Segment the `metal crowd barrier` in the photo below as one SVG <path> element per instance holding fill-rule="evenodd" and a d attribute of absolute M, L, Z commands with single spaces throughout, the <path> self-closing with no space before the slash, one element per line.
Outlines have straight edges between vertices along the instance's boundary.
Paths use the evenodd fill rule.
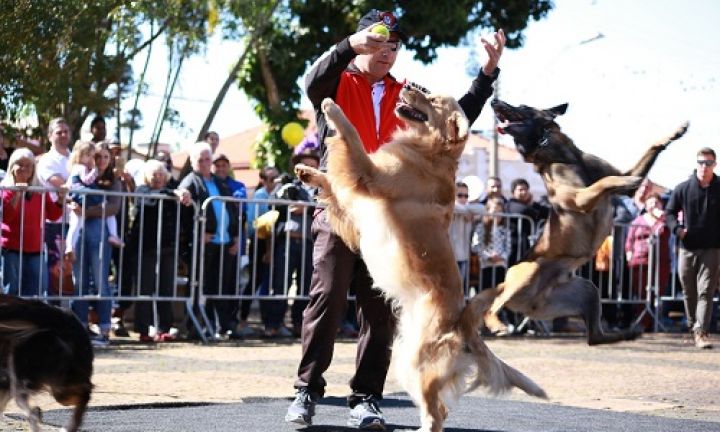
<path fill-rule="evenodd" d="M 200 232 L 206 232 L 207 211 L 216 211 L 213 205 L 218 202 L 223 210 L 229 204 L 241 208 L 239 224 L 247 223 L 247 260 L 240 252 L 220 262 L 207 263 L 205 257 L 206 242 L 200 246 L 198 258 L 198 276 L 200 312 L 208 329 L 207 335 L 213 336 L 217 327 L 216 317 L 208 314 L 205 307 L 209 301 L 281 301 L 294 303 L 308 301 L 312 256 L 312 239 L 310 231 L 313 213 L 319 206 L 313 202 L 279 200 L 275 199 L 265 200 L 241 199 L 226 197 L 211 197 L 201 205 Z M 510 235 L 507 239 L 509 249 L 511 240 L 518 243 L 513 263 L 519 260 L 534 242 L 537 235 L 534 221 L 527 216 L 503 213 L 501 225 Z M 268 230 L 259 230 L 252 227 L 254 221 L 241 220 L 249 214 L 255 215 L 254 220 L 263 215 L 268 216 L 268 212 L 276 212 L 277 222 Z M 207 271 L 225 274 L 225 266 L 231 266 L 233 275 L 229 284 L 216 280 L 216 286 L 208 287 L 205 283 Z M 477 278 L 468 265 L 463 280 L 464 293 L 469 297 L 480 289 Z M 224 256 L 226 250 L 233 243 L 221 243 L 219 256 Z M 220 224 L 225 224 L 226 211 L 220 211 Z M 519 237 L 520 232 L 528 232 L 527 242 Z M 294 238 L 284 233 L 300 231 Z M 348 300 L 354 300 L 354 293 L 349 293 Z M 287 230 L 288 222 L 297 225 Z"/>
<path fill-rule="evenodd" d="M 118 220 L 118 234 L 124 243 L 115 254 L 107 244 L 107 223 L 101 223 L 100 235 L 105 241 L 98 251 L 89 251 L 84 247 L 75 246 L 75 260 L 85 263 L 86 254 L 97 254 L 97 261 L 102 264 L 105 259 L 113 259 L 111 266 L 114 270 L 105 282 L 109 288 L 105 290 L 98 290 L 93 281 L 103 275 L 92 276 L 92 281 L 85 281 L 91 275 L 83 268 L 73 269 L 64 256 L 64 246 L 68 229 L 69 207 L 64 205 L 62 218 L 55 225 L 59 230 L 60 239 L 53 239 L 56 248 L 48 248 L 46 230 L 53 225 L 46 222 L 37 227 L 28 227 L 25 222 L 25 199 L 20 200 L 20 233 L 28 229 L 39 230 L 42 241 L 36 293 L 23 292 L 23 266 L 30 257 L 24 253 L 24 236 L 20 236 L 19 261 L 17 278 L 20 289 L 15 295 L 67 305 L 77 301 L 111 301 L 116 305 L 125 302 L 153 302 L 153 322 L 158 328 L 157 302 L 184 302 L 187 317 L 199 333 L 201 329 L 192 307 L 196 286 L 195 274 L 180 274 L 179 269 L 189 267 L 193 272 L 196 267 L 192 262 L 183 263 L 180 254 L 181 237 L 188 232 L 188 227 L 180 228 L 180 205 L 176 197 L 160 194 L 147 194 L 84 189 L 71 192 L 79 197 L 102 196 L 101 219 L 105 222 L 108 199 L 119 199 Z M 162 210 L 174 207 L 176 216 L 171 259 L 174 274 L 160 274 L 160 261 L 164 245 L 160 236 L 164 220 Z M 3 186 L 0 191 L 19 191 L 25 193 L 39 193 L 43 197 L 40 220 L 45 220 L 47 210 L 44 197 L 49 194 L 55 199 L 55 189 L 33 186 L 29 187 Z M 159 208 L 158 226 L 145 226 L 144 203 L 156 200 Z M 139 224 L 139 241 L 131 247 L 127 235 L 129 224 L 129 209 L 140 206 L 133 223 Z M 161 276 L 155 278 L 155 287 L 142 287 L 140 283 L 141 274 L 148 270 L 143 266 L 154 263 L 152 271 Z M 149 229 L 155 232 L 155 259 L 148 259 L 144 235 Z M 5 293 L 8 280 L 6 255 L 9 251 L 0 244 L 0 253 L 3 257 L 3 270 L 0 274 L 0 285 Z M 193 220 L 187 235 L 194 235 L 197 229 L 199 208 L 192 206 Z M 172 292 L 160 292 L 160 278 L 173 278 Z M 88 207 L 85 199 L 79 198 L 79 214 L 83 220 Z M 4 200 L 0 204 L 0 220 L 6 230 L 4 218 L 6 212 Z M 78 245 L 86 243 L 86 229 L 80 231 Z M 89 290 L 84 290 L 85 282 L 89 282 Z M 191 252 L 189 259 L 194 260 L 196 254 Z M 107 254 L 116 255 L 110 258 Z"/>
<path fill-rule="evenodd" d="M 290 263 L 294 253 L 301 263 L 312 259 L 312 242 L 309 229 L 316 204 L 309 202 L 270 200 L 237 199 L 226 197 L 213 197 L 201 205 L 201 231 L 205 231 L 206 212 L 211 210 L 213 202 L 220 202 L 224 205 L 237 205 L 246 209 L 254 208 L 256 214 L 271 210 L 284 214 L 278 220 L 290 220 L 292 207 L 301 209 L 299 223 L 307 227 L 301 236 L 300 248 L 290 253 L 290 237 L 279 235 L 275 227 L 267 232 L 267 238 L 259 238 L 257 230 L 250 229 L 247 261 L 239 254 L 235 255 L 233 264 L 236 274 L 231 286 L 205 287 L 203 282 L 208 266 L 204 259 L 204 244 L 200 249 L 198 281 L 201 305 L 210 300 L 237 300 L 241 301 L 268 300 L 297 302 L 308 299 L 306 281 L 296 270 L 303 265 L 292 267 Z M 658 295 L 658 267 L 655 258 L 659 245 L 654 236 L 649 237 L 652 266 L 628 267 L 624 251 L 624 240 L 630 225 L 615 225 L 613 235 L 623 243 L 614 245 L 609 271 L 597 271 L 594 266 L 594 258 L 578 270 L 579 274 L 595 282 L 600 292 L 602 303 L 620 308 L 640 307 L 638 311 L 632 311 L 633 317 L 632 322 L 638 324 L 647 314 L 652 318 L 655 328 L 662 327 L 656 314 L 663 297 Z M 511 244 L 517 245 L 506 258 L 510 265 L 521 260 L 526 253 L 534 244 L 540 234 L 533 219 L 519 214 L 497 213 L 498 218 L 492 223 L 495 228 L 503 228 L 509 235 L 507 240 L 509 249 Z M 468 298 L 484 288 L 478 254 L 471 244 L 468 253 L 470 260 L 463 276 L 463 290 Z M 492 267 L 489 286 L 493 286 L 502 281 L 506 268 Z M 533 321 L 542 333 L 549 333 L 546 323 Z M 225 263 L 213 263 L 208 271 L 221 271 Z M 215 318 L 204 314 L 203 319 L 211 328 Z M 267 272 L 265 279 L 253 275 L 263 271 Z M 478 224 L 484 213 L 479 213 L 473 217 Z M 268 248 L 259 246 L 262 241 L 267 242 Z M 526 319 L 521 326 L 530 324 Z"/>
<path fill-rule="evenodd" d="M 468 253 L 470 257 L 470 264 L 467 268 L 466 274 L 461 274 L 463 282 L 463 289 L 467 298 L 471 297 L 482 289 L 493 287 L 504 279 L 504 271 L 511 265 L 520 261 L 536 242 L 538 233 L 535 221 L 531 218 L 525 215 L 509 213 L 493 213 L 492 230 L 496 232 L 502 231 L 506 237 L 503 241 L 505 252 L 504 258 L 506 265 L 490 267 L 489 284 L 483 284 L 481 271 L 488 269 L 482 267 L 479 250 L 481 239 L 476 238 L 476 225 L 482 222 L 482 218 L 488 215 L 483 211 L 475 217 L 474 225 L 470 240 L 470 247 Z"/>
<path fill-rule="evenodd" d="M 676 287 L 675 268 L 671 266 L 672 274 L 671 282 L 661 280 L 659 260 L 661 246 L 670 247 L 669 245 L 662 245 L 656 235 L 649 235 L 647 239 L 649 246 L 649 265 L 628 266 L 625 251 L 625 240 L 631 225 L 627 224 L 615 224 L 612 230 L 613 241 L 608 270 L 600 271 L 595 267 L 595 255 L 587 263 L 577 270 L 577 274 L 593 281 L 599 290 L 602 304 L 614 307 L 617 314 L 631 314 L 630 325 L 637 325 L 648 315 L 652 321 L 654 330 L 665 329 L 658 316 L 663 301 L 681 298 Z M 514 243 L 518 245 L 513 256 L 507 256 L 510 265 L 521 260 L 527 251 L 533 246 L 541 232 L 529 218 L 518 214 L 498 213 L 500 222 L 495 223 L 495 228 L 499 225 L 509 232 Z M 466 296 L 472 296 L 478 291 L 491 286 L 495 286 L 503 280 L 507 267 L 492 267 L 489 283 L 482 284 L 482 266 L 475 264 L 470 266 L 469 276 L 464 278 Z M 541 334 L 549 334 L 548 323 L 519 318 L 516 313 L 516 321 L 522 321 L 517 326 L 519 330 L 532 323 Z M 660 287 L 672 282 L 670 296 L 662 296 Z M 522 237 L 524 222 L 531 228 L 526 242 Z M 479 261 L 477 254 L 471 253 L 471 260 Z M 511 230 L 513 220 L 516 228 Z"/>
<path fill-rule="evenodd" d="M 111 294 L 71 290 L 66 286 L 71 270 L 62 264 L 53 277 L 60 282 L 55 291 L 49 289 L 50 276 L 47 265 L 51 254 L 44 241 L 40 255 L 42 264 L 37 275 L 37 292 L 21 296 L 57 302 L 110 300 L 116 302 L 182 302 L 193 327 L 204 340 L 214 335 L 215 317 L 207 315 L 205 305 L 210 301 L 250 302 L 254 300 L 267 300 L 300 302 L 308 300 L 310 274 L 312 270 L 312 239 L 310 230 L 313 214 L 318 206 L 312 202 L 277 200 L 260 200 L 213 197 L 192 208 L 192 224 L 181 228 L 180 205 L 175 198 L 164 195 L 130 193 L 94 190 L 80 190 L 77 195 L 102 195 L 107 199 L 120 198 L 119 232 L 126 244 L 116 253 Z M 612 230 L 615 239 L 608 271 L 597 271 L 594 258 L 578 270 L 579 274 L 594 281 L 600 291 L 602 303 L 633 309 L 633 323 L 639 323 L 647 314 L 653 321 L 655 330 L 665 329 L 657 315 L 664 302 L 682 300 L 681 290 L 677 287 L 676 268 L 671 266 L 670 281 L 660 281 L 659 259 L 661 245 L 655 236 L 648 237 L 651 266 L 628 267 L 624 251 L 624 240 L 630 225 L 615 225 Z M 140 286 L 139 279 L 143 270 L 145 236 L 141 236 L 141 241 L 131 247 L 125 234 L 130 223 L 139 224 L 140 233 L 155 229 L 155 272 L 159 272 L 160 255 L 163 249 L 160 234 L 164 218 L 160 217 L 157 227 L 146 226 L 143 211 L 138 212 L 135 221 L 129 221 L 128 210 L 141 204 L 146 200 L 157 200 L 161 207 L 175 205 L 176 215 L 172 254 L 174 273 L 167 276 L 174 280 L 172 293 L 160 293 L 159 279 L 151 289 Z M 214 211 L 217 203 L 223 209 L 231 205 L 239 208 L 237 224 L 241 227 L 240 249 L 229 258 L 210 263 L 205 260 L 207 245 L 205 241 L 191 241 L 192 248 L 182 260 L 181 242 L 188 243 L 184 234 L 197 239 L 206 229 L 208 211 Z M 510 236 L 507 244 L 517 244 L 512 256 L 506 257 L 510 265 L 520 260 L 537 239 L 539 232 L 533 220 L 523 215 L 500 213 L 493 223 L 494 228 L 503 228 Z M 482 270 L 477 253 L 470 245 L 469 261 L 463 276 L 463 290 L 468 298 L 482 289 Z M 256 221 L 269 211 L 274 211 L 276 220 L 261 229 L 254 229 L 248 215 Z M 53 195 L 55 190 L 40 187 L 0 187 L 0 191 L 11 190 Z M 232 275 L 230 284 L 218 278 L 217 286 L 205 286 L 207 272 Z M 20 230 L 39 229 L 41 238 L 45 237 L 46 223 L 37 228 L 24 225 L 25 200 L 21 200 L 20 217 Z M 490 285 L 495 286 L 504 275 L 499 268 L 491 270 Z M 233 243 L 219 242 L 219 256 L 224 256 Z M 226 211 L 221 211 L 218 222 L 223 226 L 229 223 Z M 73 283 L 82 287 L 85 272 L 79 272 Z M 23 286 L 22 269 L 25 260 L 19 259 L 19 285 Z M 106 247 L 98 251 L 100 261 L 105 258 Z M 5 269 L 0 276 L 3 288 L 6 284 Z M 0 202 L 0 221 L 6 212 Z M 106 225 L 102 223 L 101 236 L 105 236 Z M 44 203 L 41 210 L 44 217 L 47 210 Z M 473 216 L 479 222 L 483 213 Z M 21 241 L 19 253 L 23 256 L 23 245 Z M 198 309 L 204 326 L 196 316 Z M 63 224 L 63 238 L 68 228 Z M 157 325 L 157 309 L 153 317 Z M 64 219 L 69 210 L 64 207 Z M 0 254 L 5 255 L 0 243 Z M 87 209 L 83 204 L 81 214 Z M 82 248 L 80 254 L 88 253 Z"/>
<path fill-rule="evenodd" d="M 652 321 L 653 331 L 668 330 L 661 322 L 660 312 L 664 309 L 663 303 L 673 298 L 663 294 L 670 285 L 675 293 L 675 275 L 677 271 L 673 258 L 678 253 L 672 243 L 672 236 L 666 241 L 658 237 L 657 233 L 649 233 L 644 241 L 648 242 L 648 264 L 631 266 L 627 259 L 625 244 L 629 231 L 635 226 L 631 224 L 615 224 L 612 229 L 612 251 L 609 261 L 609 268 L 605 271 L 600 271 L 596 268 L 595 257 L 578 270 L 579 274 L 592 280 L 599 287 L 602 305 L 614 305 L 616 312 L 631 316 L 630 325 L 639 325 L 647 315 Z M 660 272 L 664 268 L 668 270 L 668 275 Z M 647 230 L 647 226 L 641 225 L 636 227 Z"/>
<path fill-rule="evenodd" d="M 241 250 L 230 254 L 230 259 L 226 254 L 234 241 L 219 244 L 219 256 L 226 258 L 214 263 L 206 263 L 206 251 L 208 242 L 201 242 L 198 258 L 198 277 L 200 311 L 211 338 L 216 332 L 216 317 L 208 315 L 206 306 L 209 301 L 231 301 L 251 302 L 255 300 L 298 303 L 308 300 L 310 278 L 312 271 L 312 238 L 310 230 L 314 211 L 320 206 L 314 202 L 281 200 L 276 199 L 266 200 L 242 199 L 220 196 L 207 199 L 200 207 L 200 232 L 206 232 L 208 211 L 220 213 L 219 224 L 224 225 L 229 213 L 223 210 L 228 206 L 237 206 L 239 213 L 238 226 L 245 226 Z M 227 265 L 231 268 L 230 284 L 224 283 L 219 277 L 215 286 L 206 286 L 207 271 L 225 275 Z M 258 221 L 265 221 L 258 227 L 253 227 Z M 214 204 L 219 204 L 221 211 L 217 211 Z M 253 215 L 249 221 L 248 215 Z"/>

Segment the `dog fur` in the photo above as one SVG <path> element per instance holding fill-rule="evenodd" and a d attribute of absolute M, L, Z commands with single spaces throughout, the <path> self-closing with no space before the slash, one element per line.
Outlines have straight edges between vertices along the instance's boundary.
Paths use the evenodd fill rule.
<path fill-rule="evenodd" d="M 459 273 L 448 236 L 448 229 L 454 206 L 455 176 L 460 156 L 468 137 L 468 122 L 458 103 L 453 98 L 433 95 L 408 87 L 401 92 L 401 101 L 395 112 L 406 122 L 407 128 L 396 132 L 391 141 L 374 154 L 367 155 L 357 132 L 338 106 L 330 99 L 323 100 L 322 109 L 329 123 L 338 134 L 328 140 L 328 175 L 304 165 L 296 166 L 296 175 L 305 182 L 321 188 L 321 197 L 327 204 L 327 216 L 332 227 L 350 247 L 359 250 L 375 283 L 395 304 L 399 317 L 398 331 L 393 348 L 394 362 L 398 379 L 420 409 L 421 431 L 440 432 L 450 405 L 464 392 L 483 385 L 495 394 L 517 387 L 534 396 L 546 397 L 544 391 L 535 383 L 494 356 L 482 340 L 478 331 L 482 316 L 466 306 Z"/>
<path fill-rule="evenodd" d="M 605 334 L 600 325 L 601 302 L 598 289 L 591 281 L 571 274 L 595 254 L 612 227 L 613 210 L 610 196 L 619 193 L 632 193 L 647 174 L 661 151 L 684 134 L 688 126 L 687 122 L 674 132 L 652 145 L 631 169 L 623 173 L 601 158 L 581 151 L 553 120 L 567 110 L 567 104 L 546 110 L 523 106 L 516 107 L 496 99 L 491 105 L 501 123 L 500 132 L 513 136 L 517 148 L 527 162 L 533 163 L 536 170 L 544 180 L 552 210 L 541 236 L 527 257 L 509 269 L 503 282 L 493 289 L 483 291 L 483 296 L 494 296 L 490 309 L 486 312 L 485 323 L 492 331 L 502 326 L 496 315 L 503 306 L 534 319 L 550 319 L 567 316 L 582 316 L 587 328 L 587 340 L 590 345 L 635 339 L 641 332 L 637 329 Z M 478 311 L 484 308 L 488 298 L 476 299 Z"/>
<path fill-rule="evenodd" d="M 67 406 L 75 406 L 66 431 L 74 432 L 79 429 L 90 398 L 93 387 L 91 383 L 93 352 L 87 331 L 71 312 L 33 300 L 25 300 L 9 296 L 0 296 L 0 413 L 11 399 L 27 414 L 31 431 L 40 431 L 41 415 L 40 408 L 31 406 L 30 397 L 44 390 L 49 391 L 58 403 Z"/>

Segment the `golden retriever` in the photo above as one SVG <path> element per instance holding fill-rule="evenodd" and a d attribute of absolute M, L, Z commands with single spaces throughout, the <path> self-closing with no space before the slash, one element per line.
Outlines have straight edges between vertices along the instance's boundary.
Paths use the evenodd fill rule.
<path fill-rule="evenodd" d="M 321 197 L 327 204 L 328 219 L 334 230 L 350 247 L 359 250 L 375 283 L 396 305 L 399 315 L 399 326 L 393 350 L 397 376 L 420 410 L 422 431 L 440 432 L 450 404 L 462 394 L 479 386 L 485 386 L 494 394 L 517 387 L 534 396 L 546 397 L 544 391 L 528 378 L 493 355 L 481 338 L 478 331 L 483 316 L 467 306 L 461 287 L 461 280 L 449 239 L 448 228 L 454 207 L 455 176 L 460 156 L 468 137 L 468 122 L 460 106 L 454 98 L 426 94 L 413 88 L 405 87 L 395 113 L 405 121 L 407 128 L 396 132 L 391 141 L 374 154 L 366 154 L 359 136 L 340 108 L 330 98 L 323 101 L 322 108 L 330 126 L 337 131 L 337 136 L 328 139 L 328 174 L 303 165 L 296 166 L 296 175 L 305 182 L 322 188 Z"/>

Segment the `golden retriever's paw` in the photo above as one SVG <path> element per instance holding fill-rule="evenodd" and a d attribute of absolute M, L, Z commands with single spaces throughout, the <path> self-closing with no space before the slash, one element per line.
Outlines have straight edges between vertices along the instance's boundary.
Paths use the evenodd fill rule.
<path fill-rule="evenodd" d="M 338 129 L 337 125 L 340 122 L 344 115 L 342 110 L 331 98 L 325 98 L 322 103 L 322 110 L 325 115 L 328 124 L 332 129 L 337 131 Z"/>
<path fill-rule="evenodd" d="M 297 164 L 294 169 L 296 176 L 304 183 L 312 186 L 319 187 L 323 186 L 327 183 L 325 174 L 320 171 L 316 169 L 303 164 Z"/>
<path fill-rule="evenodd" d="M 333 114 L 335 110 L 339 109 L 336 103 L 330 98 L 325 98 L 322 102 L 321 107 L 323 112 L 327 117 L 327 115 L 331 115 Z"/>

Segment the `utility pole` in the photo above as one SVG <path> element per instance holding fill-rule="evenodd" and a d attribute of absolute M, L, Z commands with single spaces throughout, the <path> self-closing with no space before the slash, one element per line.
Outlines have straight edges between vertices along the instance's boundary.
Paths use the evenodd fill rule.
<path fill-rule="evenodd" d="M 489 176 L 500 178 L 498 154 L 498 121 L 496 116 L 493 116 L 493 136 L 492 143 L 490 147 L 489 158 Z M 500 79 L 499 75 L 495 82 L 495 89 L 493 98 L 498 100 L 498 95 L 500 88 Z"/>

